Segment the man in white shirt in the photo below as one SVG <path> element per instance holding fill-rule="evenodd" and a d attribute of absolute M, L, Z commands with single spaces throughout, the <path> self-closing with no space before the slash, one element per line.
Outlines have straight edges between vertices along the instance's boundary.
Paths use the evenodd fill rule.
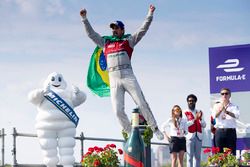
<path fill-rule="evenodd" d="M 202 142 L 202 134 L 203 128 L 207 127 L 206 126 L 206 123 L 203 118 L 203 114 L 201 110 L 196 109 L 196 107 L 197 97 L 193 94 L 191 94 L 187 96 L 188 109 L 186 109 L 184 113 L 186 120 L 187 118 L 188 134 L 186 135 L 187 153 L 187 167 L 200 167 Z M 193 160 L 194 158 L 194 162 Z"/>
<path fill-rule="evenodd" d="M 236 142 L 237 138 L 236 131 L 236 119 L 238 119 L 240 114 L 239 107 L 235 105 L 230 102 L 231 93 L 230 89 L 226 88 L 222 88 L 220 92 L 221 96 L 221 98 L 220 103 L 216 103 L 214 106 L 212 115 L 215 119 L 216 121 L 215 128 L 216 126 L 215 138 L 215 142 L 216 146 L 220 148 L 220 152 L 223 152 L 223 148 L 228 148 L 232 149 L 232 153 L 236 156 Z"/>

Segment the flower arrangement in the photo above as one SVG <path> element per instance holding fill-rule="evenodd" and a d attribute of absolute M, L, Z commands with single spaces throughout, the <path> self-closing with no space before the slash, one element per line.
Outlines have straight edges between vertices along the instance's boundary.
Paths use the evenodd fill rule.
<path fill-rule="evenodd" d="M 146 127 L 143 132 L 142 137 L 143 140 L 146 146 L 148 146 L 151 142 L 152 137 L 153 139 L 153 132 L 149 126 L 146 126 Z M 123 130 L 122 133 L 124 140 L 127 141 L 127 140 L 129 136 L 130 135 Z"/>
<path fill-rule="evenodd" d="M 83 167 L 119 167 L 120 162 L 118 156 L 118 154 L 123 154 L 123 153 L 122 149 L 116 149 L 116 145 L 114 144 L 107 144 L 104 148 L 100 147 L 97 146 L 88 148 L 88 152 L 82 157 L 82 159 L 81 163 Z"/>
<path fill-rule="evenodd" d="M 250 166 L 250 150 L 246 150 L 243 154 L 242 156 L 242 160 L 240 162 L 242 166 Z"/>
<path fill-rule="evenodd" d="M 224 148 L 223 153 L 222 152 L 218 152 L 220 151 L 218 147 L 211 147 L 213 148 L 208 148 L 204 149 L 204 153 L 207 154 L 211 154 L 208 156 L 208 160 L 206 164 L 208 166 L 228 167 L 239 167 L 239 163 L 236 157 L 232 154 L 232 150 L 228 148 Z"/>

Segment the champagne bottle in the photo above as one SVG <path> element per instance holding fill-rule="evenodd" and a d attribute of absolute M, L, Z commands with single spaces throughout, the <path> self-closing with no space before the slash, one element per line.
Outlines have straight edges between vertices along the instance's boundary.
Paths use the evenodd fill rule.
<path fill-rule="evenodd" d="M 125 167 L 145 167 L 145 150 L 144 143 L 141 136 L 139 128 L 139 112 L 137 108 L 133 110 L 132 117 L 132 128 L 131 133 L 125 145 L 124 152 L 124 163 Z"/>

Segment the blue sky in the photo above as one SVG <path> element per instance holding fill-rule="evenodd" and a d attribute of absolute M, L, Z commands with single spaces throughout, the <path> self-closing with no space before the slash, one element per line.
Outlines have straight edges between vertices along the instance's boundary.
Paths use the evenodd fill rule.
<path fill-rule="evenodd" d="M 34 127 L 37 110 L 27 99 L 27 95 L 31 90 L 42 87 L 42 83 L 49 73 L 56 71 L 62 73 L 66 81 L 78 86 L 87 93 L 88 98 L 86 102 L 76 109 L 80 118 L 80 122 L 77 130 L 79 134 L 82 130 L 86 136 L 121 138 L 121 128 L 112 111 L 109 98 L 100 98 L 93 95 L 86 86 L 86 77 L 89 60 L 95 46 L 93 42 L 87 37 L 84 31 L 79 14 L 81 8 L 87 8 L 89 20 L 96 31 L 103 35 L 110 35 L 109 23 L 115 20 L 122 20 L 125 24 L 126 33 L 133 33 L 141 24 L 147 13 L 150 3 L 154 4 L 156 8 L 153 22 L 148 32 L 135 48 L 132 60 L 133 68 L 147 100 L 159 124 L 163 123 L 169 116 L 171 107 L 175 104 L 179 104 L 184 110 L 186 106 L 185 97 L 192 92 L 198 96 L 198 102 L 197 107 L 202 109 L 207 117 L 210 115 L 209 106 L 210 95 L 209 90 L 208 48 L 211 47 L 241 44 L 248 44 L 250 40 L 250 24 L 249 20 L 250 12 L 250 0 L 211 0 L 207 1 L 193 0 L 179 0 L 173 1 L 167 0 L 145 1 L 147 0 L 135 1 L 130 0 L 124 1 L 118 1 L 114 0 L 104 1 L 82 0 L 67 1 L 59 0 L 0 0 L 0 6 L 0 88 L 1 92 L 0 97 L 1 114 L 0 119 L 0 128 L 5 128 L 11 142 L 12 126 L 23 132 L 35 133 Z M 20 155 L 20 161 L 41 162 L 40 151 L 36 152 L 33 160 L 27 160 L 27 155 Z M 130 117 L 130 111 L 136 106 L 126 94 L 126 111 Z M 6 162 L 12 163 L 11 152 L 6 152 Z M 10 150 L 13 143 L 7 142 L 6 150 Z M 34 148 L 39 149 L 35 140 Z M 26 147 L 24 143 L 19 147 Z"/>

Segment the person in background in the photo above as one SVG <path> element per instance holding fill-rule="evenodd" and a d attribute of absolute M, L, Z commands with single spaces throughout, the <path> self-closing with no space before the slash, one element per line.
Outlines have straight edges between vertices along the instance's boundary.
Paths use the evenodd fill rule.
<path fill-rule="evenodd" d="M 186 143 L 185 134 L 187 131 L 187 127 L 186 120 L 182 118 L 182 111 L 179 105 L 174 105 L 172 109 L 172 116 L 167 121 L 162 124 L 161 128 L 166 138 L 169 142 L 169 146 L 171 157 L 171 167 L 175 167 L 176 165 L 177 159 L 178 161 L 179 167 L 183 167 L 183 161 L 184 155 L 186 151 Z"/>
<path fill-rule="evenodd" d="M 215 147 L 216 147 L 215 140 L 215 136 L 214 136 L 216 131 L 215 124 L 216 124 L 215 117 L 214 119 L 212 115 L 210 118 L 210 128 L 212 135 L 212 146 Z"/>
<path fill-rule="evenodd" d="M 214 117 L 213 118 L 213 113 L 210 117 L 210 129 L 212 136 L 212 147 L 216 147 L 215 138 L 216 126 L 215 128 L 216 121 Z M 216 101 L 215 104 L 221 103 L 220 102 L 220 101 Z"/>
<path fill-rule="evenodd" d="M 222 88 L 220 91 L 221 96 L 220 103 L 216 103 L 213 108 L 212 115 L 215 119 L 216 123 L 215 125 L 216 129 L 215 136 L 215 141 L 216 147 L 220 147 L 220 152 L 223 152 L 223 148 L 229 148 L 231 149 L 233 154 L 236 155 L 236 142 L 237 138 L 236 129 L 236 119 L 239 119 L 240 114 L 239 107 L 236 105 L 230 102 L 231 92 L 231 90 L 227 88 Z"/>
<path fill-rule="evenodd" d="M 193 94 L 189 94 L 186 99 L 188 105 L 188 109 L 185 110 L 185 118 L 187 119 L 188 133 L 186 136 L 187 142 L 187 167 L 200 167 L 201 157 L 202 140 L 202 136 L 203 128 L 207 127 L 206 126 L 206 123 L 203 118 L 203 112 L 200 110 L 196 109 L 196 107 L 197 97 Z"/>

